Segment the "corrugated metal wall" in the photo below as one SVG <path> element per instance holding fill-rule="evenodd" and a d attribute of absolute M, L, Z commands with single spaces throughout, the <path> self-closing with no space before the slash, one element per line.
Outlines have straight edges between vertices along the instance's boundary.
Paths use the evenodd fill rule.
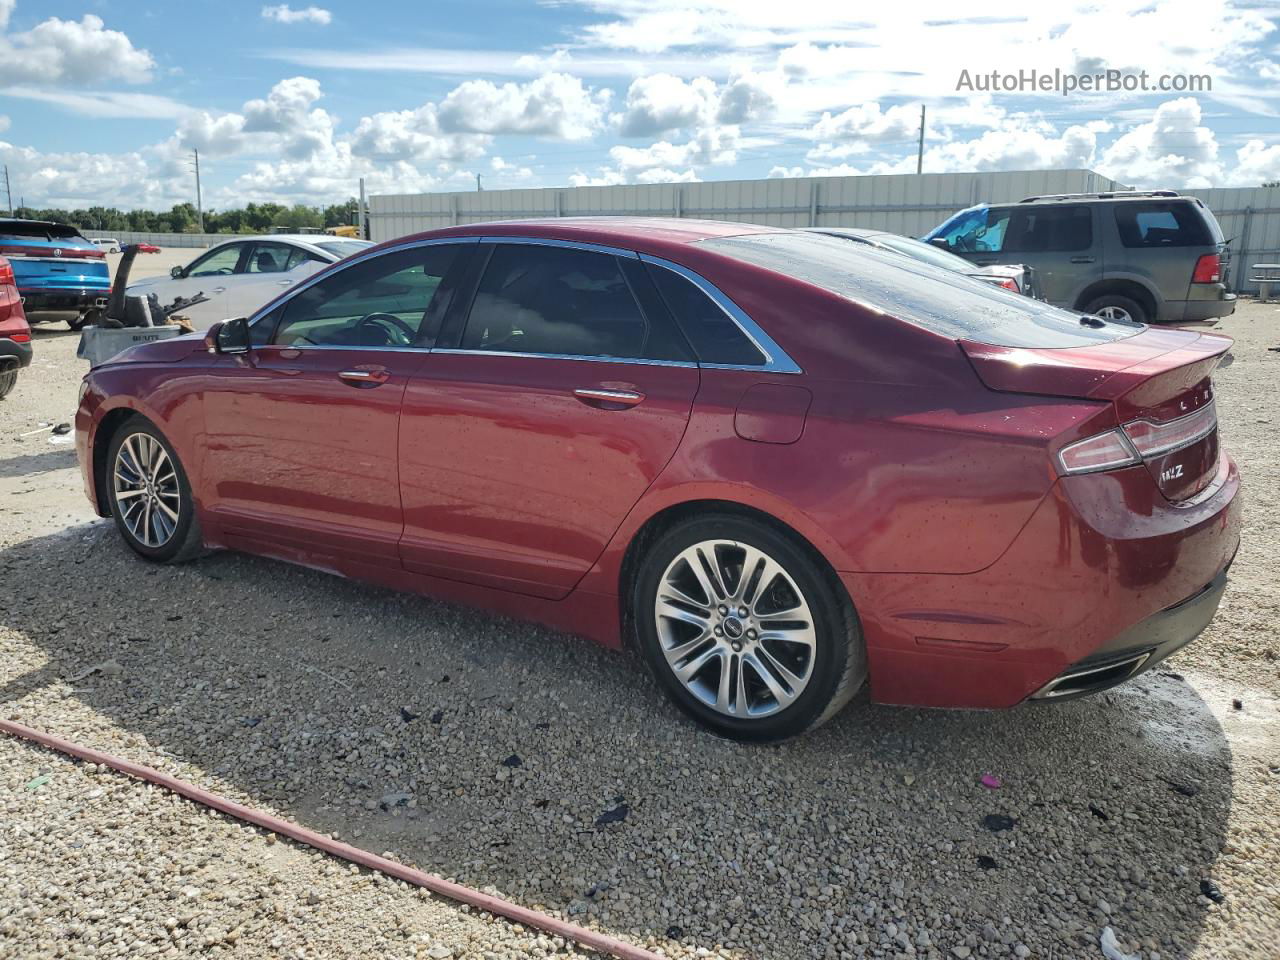
<path fill-rule="evenodd" d="M 537 217 L 618 215 L 675 216 L 742 221 L 776 226 L 857 225 L 915 235 L 932 227 L 950 213 L 982 200 L 997 202 L 1017 200 L 1030 195 L 1114 189 L 1116 182 L 1085 169 L 986 173 L 775 179 L 669 184 L 503 190 L 372 196 L 369 201 L 370 237 L 380 241 L 447 225 Z"/>
<path fill-rule="evenodd" d="M 955 211 L 978 202 L 1009 202 L 1035 195 L 1127 189 L 1122 184 L 1089 170 L 1043 170 L 1006 172 L 773 179 L 672 184 L 501 190 L 372 196 L 369 200 L 370 236 L 379 241 L 448 225 L 540 217 L 625 215 L 690 217 L 750 222 L 783 227 L 834 225 L 882 229 L 912 236 L 924 233 Z M 1200 198 L 1216 213 L 1233 248 L 1232 284 L 1235 289 L 1253 292 L 1257 286 L 1248 282 L 1253 262 L 1280 262 L 1280 188 L 1227 188 L 1180 191 Z"/>
<path fill-rule="evenodd" d="M 112 238 L 124 243 L 149 243 L 162 247 L 204 248 L 234 238 L 233 234 L 167 233 L 131 231 L 115 231 L 83 230 L 83 235 L 90 239 L 101 238 Z"/>

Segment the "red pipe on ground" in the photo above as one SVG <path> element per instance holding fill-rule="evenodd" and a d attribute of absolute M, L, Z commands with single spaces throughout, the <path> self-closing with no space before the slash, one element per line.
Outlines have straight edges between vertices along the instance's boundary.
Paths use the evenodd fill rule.
<path fill-rule="evenodd" d="M 620 940 L 392 861 L 235 802 L 152 768 L 106 753 L 81 746 L 12 721 L 0 719 L 0 731 L 80 759 L 110 767 L 129 776 L 158 785 L 207 807 L 369 869 L 378 871 L 453 900 L 575 942 L 585 947 L 625 960 L 663 960 L 657 954 Z"/>

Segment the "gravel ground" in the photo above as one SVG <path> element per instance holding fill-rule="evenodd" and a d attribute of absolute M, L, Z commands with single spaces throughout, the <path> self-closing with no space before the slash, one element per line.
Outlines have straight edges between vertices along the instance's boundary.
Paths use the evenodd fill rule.
<path fill-rule="evenodd" d="M 37 331 L 37 360 L 0 410 L 0 715 L 149 764 L 363 847 L 681 957 L 1100 957 L 1099 932 L 1112 926 L 1122 949 L 1143 957 L 1224 959 L 1280 956 L 1280 735 L 1278 607 L 1280 448 L 1280 353 L 1280 308 L 1246 303 L 1221 328 L 1238 338 L 1233 361 L 1217 378 L 1225 443 L 1243 465 L 1249 498 L 1245 539 L 1222 612 L 1207 634 L 1152 675 L 1095 699 L 995 713 L 920 711 L 856 703 L 815 735 L 774 748 L 745 747 L 708 736 L 670 709 L 634 659 L 541 629 L 252 557 L 223 553 L 187 566 L 154 568 L 137 561 L 83 500 L 71 446 L 30 430 L 71 418 L 80 373 L 74 338 L 51 326 Z M 0 736 L 0 957 L 100 956 L 211 951 L 242 957 L 479 957 L 553 954 L 564 946 L 259 833 L 148 787 Z M 978 782 L 989 771 L 1003 780 L 997 791 Z"/>

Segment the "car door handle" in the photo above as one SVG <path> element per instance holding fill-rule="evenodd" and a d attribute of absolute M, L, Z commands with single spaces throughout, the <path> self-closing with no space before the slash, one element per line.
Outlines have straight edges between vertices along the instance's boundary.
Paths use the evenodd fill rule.
<path fill-rule="evenodd" d="M 375 386 L 383 384 L 390 378 L 390 374 L 385 370 L 381 369 L 373 370 L 345 370 L 338 373 L 338 378 L 352 385 L 359 386 Z"/>
<path fill-rule="evenodd" d="M 292 284 L 293 280 L 289 279 L 277 280 L 277 284 L 281 286 L 287 286 Z"/>
<path fill-rule="evenodd" d="M 627 408 L 636 406 L 644 400 L 644 394 L 635 391 L 595 388 L 580 388 L 573 391 L 575 398 L 587 405 L 606 409 Z"/>
<path fill-rule="evenodd" d="M 1087 264 L 1095 262 L 1095 258 L 1086 256 L 1070 257 L 1070 262 L 1074 264 Z"/>
<path fill-rule="evenodd" d="M 226 288 L 224 285 L 220 287 L 216 287 L 212 289 L 214 293 L 220 293 L 225 292 Z"/>

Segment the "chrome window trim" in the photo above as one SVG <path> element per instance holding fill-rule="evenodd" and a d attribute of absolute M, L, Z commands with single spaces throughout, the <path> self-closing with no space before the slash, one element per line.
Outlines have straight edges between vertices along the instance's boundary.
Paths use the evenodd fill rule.
<path fill-rule="evenodd" d="M 716 286 L 686 267 L 664 259 L 641 253 L 638 257 L 642 262 L 670 270 L 691 282 L 723 311 L 765 357 L 765 364 L 735 364 L 699 363 L 701 367 L 708 369 L 735 370 L 791 374 L 799 374 L 803 372 L 799 365 L 761 328 L 750 317 Z"/>
<path fill-rule="evenodd" d="M 631 364 L 653 366 L 680 367 L 697 369 L 700 365 L 693 361 L 677 361 L 603 356 L 597 355 L 580 355 L 531 353 L 508 351 L 494 351 L 479 349 L 445 348 L 435 348 L 431 352 L 438 354 L 475 356 L 584 361 Z"/>
<path fill-rule="evenodd" d="M 641 259 L 641 255 L 632 250 L 587 242 L 528 236 L 484 236 L 478 238 L 479 242 L 497 244 L 499 243 L 559 247 L 599 253 L 633 259 Z"/>

